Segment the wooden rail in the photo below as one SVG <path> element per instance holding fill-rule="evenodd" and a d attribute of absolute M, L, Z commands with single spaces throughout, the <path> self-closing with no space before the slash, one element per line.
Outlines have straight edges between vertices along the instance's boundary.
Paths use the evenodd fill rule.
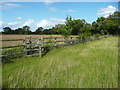
<path fill-rule="evenodd" d="M 13 46 L 1 47 L 0 49 L 4 49 L 13 48 L 19 47 L 23 47 L 23 45 L 16 45 L 18 46 Z"/>
<path fill-rule="evenodd" d="M 22 41 L 24 39 L 12 39 L 8 40 L 0 40 L 0 42 L 7 41 Z"/>

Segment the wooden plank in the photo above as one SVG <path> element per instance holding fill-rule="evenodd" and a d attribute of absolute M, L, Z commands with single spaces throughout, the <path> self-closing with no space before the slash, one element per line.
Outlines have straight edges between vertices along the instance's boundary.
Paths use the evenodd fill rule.
<path fill-rule="evenodd" d="M 44 39 L 49 39 L 60 38 L 65 38 L 63 37 L 44 37 Z"/>
<path fill-rule="evenodd" d="M 3 55 L 0 55 L 0 57 L 9 56 L 18 54 L 22 54 L 24 52 L 18 52 L 16 53 L 7 54 Z"/>
<path fill-rule="evenodd" d="M 27 50 L 23 50 L 26 51 L 38 51 L 42 49 L 25 49 Z"/>
<path fill-rule="evenodd" d="M 12 39 L 8 40 L 0 40 L 0 42 L 11 41 L 22 41 L 24 39 Z"/>
<path fill-rule="evenodd" d="M 41 44 L 27 44 L 24 46 L 39 46 Z"/>
<path fill-rule="evenodd" d="M 41 56 L 41 54 L 33 54 L 31 55 L 25 55 L 28 56 Z"/>
<path fill-rule="evenodd" d="M 17 45 L 19 46 L 14 46 L 4 47 L 0 48 L 0 49 L 4 49 L 13 48 L 19 47 L 23 47 L 23 45 Z"/>

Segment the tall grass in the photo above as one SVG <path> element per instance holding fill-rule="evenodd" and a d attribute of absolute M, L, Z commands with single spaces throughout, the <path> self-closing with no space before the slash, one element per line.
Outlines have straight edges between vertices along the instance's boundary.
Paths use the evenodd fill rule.
<path fill-rule="evenodd" d="M 14 63 L 8 64 L 3 65 L 3 87 L 12 88 L 117 88 L 118 80 L 118 60 L 117 46 L 118 38 L 116 37 L 108 37 L 110 38 L 105 38 L 101 40 L 94 41 L 81 44 L 53 50 L 48 53 L 43 57 L 42 58 L 38 57 L 26 57 L 15 59 L 14 58 Z"/>

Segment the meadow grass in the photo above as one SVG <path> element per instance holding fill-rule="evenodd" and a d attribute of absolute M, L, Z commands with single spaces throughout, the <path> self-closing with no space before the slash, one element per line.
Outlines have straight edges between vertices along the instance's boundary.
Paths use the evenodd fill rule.
<path fill-rule="evenodd" d="M 24 57 L 16 59 L 14 59 L 14 63 L 8 64 L 3 65 L 3 72 L 2 70 L 3 78 L 3 88 L 7 87 L 8 88 L 117 88 L 118 82 L 118 46 L 117 48 L 118 38 L 116 37 L 111 37 L 113 36 L 99 40 L 85 43 L 66 47 L 53 50 L 47 53 L 45 56 L 41 57 Z"/>

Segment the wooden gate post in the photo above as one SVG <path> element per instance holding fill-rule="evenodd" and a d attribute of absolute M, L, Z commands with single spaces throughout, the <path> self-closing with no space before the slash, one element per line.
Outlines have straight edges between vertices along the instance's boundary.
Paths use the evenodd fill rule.
<path fill-rule="evenodd" d="M 30 36 L 29 39 L 29 49 L 32 49 L 32 45 L 31 47 L 32 41 Z"/>
<path fill-rule="evenodd" d="M 67 46 L 67 44 L 68 38 L 66 37 L 64 37 L 64 45 Z"/>
<path fill-rule="evenodd" d="M 41 37 L 38 38 L 38 39 L 39 51 L 39 56 L 41 57 L 42 56 L 41 53 L 42 53 L 41 50 Z"/>
<path fill-rule="evenodd" d="M 64 37 L 64 47 L 66 44 L 66 37 Z"/>
<path fill-rule="evenodd" d="M 41 44 L 42 48 L 42 54 L 44 50 L 43 46 L 44 48 L 44 37 L 41 38 L 42 46 Z"/>
<path fill-rule="evenodd" d="M 42 57 L 42 53 L 43 43 L 43 37 L 40 37 L 39 40 L 39 56 Z"/>
<path fill-rule="evenodd" d="M 26 56 L 27 53 L 26 52 L 26 38 L 27 37 L 23 38 L 23 52 Z"/>

